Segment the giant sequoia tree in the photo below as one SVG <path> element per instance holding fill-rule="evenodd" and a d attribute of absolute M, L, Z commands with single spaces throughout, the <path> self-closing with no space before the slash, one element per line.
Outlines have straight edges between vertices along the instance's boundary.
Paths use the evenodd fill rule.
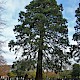
<path fill-rule="evenodd" d="M 36 80 L 42 80 L 42 69 L 52 69 L 56 71 L 57 70 L 61 70 L 62 66 L 64 66 L 66 62 L 67 64 L 68 62 L 68 57 L 69 55 L 62 50 L 65 50 L 68 45 L 68 29 L 66 24 L 67 22 L 68 21 L 64 18 L 63 17 L 62 13 L 63 9 L 62 4 L 60 5 L 57 4 L 56 0 L 33 0 L 29 5 L 25 7 L 26 11 L 25 12 L 21 11 L 19 14 L 19 18 L 18 21 L 21 22 L 17 25 L 15 27 L 13 31 L 15 32 L 16 36 L 16 41 L 12 40 L 11 40 L 9 44 L 10 50 L 13 49 L 14 49 L 16 53 L 19 49 L 23 49 L 22 56 L 26 56 L 26 61 L 27 59 L 30 63 L 31 61 L 31 66 L 34 65 L 32 66 L 36 67 Z M 37 67 L 36 65 L 37 63 Z"/>
<path fill-rule="evenodd" d="M 76 26 L 74 27 L 75 29 L 75 35 L 74 33 L 73 38 L 77 43 L 77 45 L 73 45 L 71 51 L 74 58 L 78 63 L 80 60 L 80 4 L 79 2 L 79 6 L 75 11 L 76 22 Z M 77 57 L 77 58 L 76 59 L 76 57 Z"/>

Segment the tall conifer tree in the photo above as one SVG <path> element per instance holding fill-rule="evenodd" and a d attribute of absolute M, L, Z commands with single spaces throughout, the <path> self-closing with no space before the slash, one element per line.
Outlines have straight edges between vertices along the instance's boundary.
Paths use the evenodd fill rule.
<path fill-rule="evenodd" d="M 75 29 L 75 34 L 73 36 L 73 40 L 77 42 L 77 45 L 73 45 L 71 51 L 73 56 L 78 63 L 80 60 L 80 4 L 79 2 L 79 6 L 75 11 L 76 22 L 76 26 L 74 27 Z M 77 58 L 76 59 L 76 57 L 77 57 Z"/>
<path fill-rule="evenodd" d="M 42 70 L 45 69 L 52 69 L 56 71 L 57 70 L 62 68 L 63 64 L 68 63 L 68 57 L 69 55 L 62 50 L 66 49 L 69 44 L 68 37 L 68 29 L 66 24 L 67 22 L 68 21 L 64 18 L 63 17 L 62 13 L 63 9 L 62 4 L 60 5 L 57 4 L 56 0 L 33 0 L 30 4 L 25 7 L 26 11 L 22 11 L 19 13 L 19 17 L 18 22 L 19 20 L 20 24 L 15 26 L 14 31 L 17 35 L 15 36 L 17 41 L 11 40 L 9 44 L 10 50 L 13 48 L 15 48 L 15 52 L 21 48 L 23 49 L 23 51 L 22 56 L 26 56 L 26 59 L 30 61 L 31 59 L 32 65 L 36 66 L 36 80 L 42 80 Z M 37 66 L 33 64 L 36 62 Z"/>

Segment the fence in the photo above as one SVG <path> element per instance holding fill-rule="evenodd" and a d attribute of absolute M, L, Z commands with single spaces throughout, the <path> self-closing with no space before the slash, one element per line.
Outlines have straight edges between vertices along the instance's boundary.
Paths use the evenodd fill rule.
<path fill-rule="evenodd" d="M 17 77 L 11 78 L 7 77 L 9 78 L 0 78 L 0 80 L 36 80 L 34 79 L 35 78 L 31 79 L 30 78 L 24 79 L 24 77 Z M 64 79 L 58 79 L 48 78 L 46 79 L 42 79 L 45 80 L 80 80 L 80 79 L 74 78 L 76 79 L 68 79 L 70 78 L 66 79 L 68 78 Z"/>

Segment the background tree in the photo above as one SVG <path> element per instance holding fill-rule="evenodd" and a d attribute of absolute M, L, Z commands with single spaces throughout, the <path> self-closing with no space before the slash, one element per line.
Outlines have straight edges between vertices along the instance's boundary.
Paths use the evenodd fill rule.
<path fill-rule="evenodd" d="M 10 71 L 10 66 L 6 65 L 0 65 L 0 76 L 7 76 L 7 75 Z"/>
<path fill-rule="evenodd" d="M 15 74 L 17 73 L 15 73 L 12 71 L 8 72 L 7 74 L 10 78 L 18 76 Z"/>
<path fill-rule="evenodd" d="M 24 76 L 25 75 L 25 71 L 26 69 L 24 63 L 26 62 L 22 63 L 22 61 L 17 61 L 13 63 L 15 64 L 12 65 L 12 67 L 13 70 L 11 70 L 15 73 L 16 73 L 17 76 Z"/>
<path fill-rule="evenodd" d="M 28 76 L 28 78 L 35 79 L 36 75 L 36 71 L 35 70 L 31 70 L 26 72 Z"/>
<path fill-rule="evenodd" d="M 17 20 L 21 23 L 17 25 L 16 25 L 13 31 L 16 33 L 16 41 L 12 40 L 11 40 L 9 44 L 10 50 L 13 49 L 15 50 L 15 53 L 21 49 L 23 50 L 22 55 L 23 56 L 25 56 L 27 60 L 32 61 L 37 63 L 33 64 L 35 63 L 31 64 L 32 67 L 32 64 L 35 68 L 36 66 L 36 80 L 42 80 L 42 69 L 51 69 L 56 71 L 57 70 L 61 70 L 63 64 L 68 63 L 69 54 L 63 52 L 65 51 L 62 50 L 65 50 L 69 44 L 68 37 L 68 29 L 66 24 L 67 22 L 68 21 L 64 18 L 63 17 L 62 13 L 63 9 L 62 4 L 58 6 L 56 0 L 33 0 L 29 5 L 25 7 L 26 11 L 25 12 L 21 11 L 19 14 L 19 19 Z M 37 67 L 36 65 L 37 64 Z M 45 66 L 46 65 L 48 66 Z"/>
<path fill-rule="evenodd" d="M 5 3 L 2 1 L 0 1 L 0 37 L 2 37 L 3 35 L 2 36 L 2 31 L 4 27 L 5 23 L 3 19 L 2 18 L 4 8 L 3 4 Z M 7 64 L 6 63 L 6 60 L 4 58 L 1 54 L 2 53 L 5 51 L 2 49 L 4 44 L 4 41 L 0 38 L 0 66 L 3 65 Z"/>
<path fill-rule="evenodd" d="M 73 77 L 71 75 L 72 71 L 72 70 L 65 70 L 59 73 L 59 77 L 63 79 L 66 78 L 68 79 Z"/>
<path fill-rule="evenodd" d="M 80 65 L 78 64 L 74 64 L 72 69 L 72 73 L 71 73 L 73 78 L 79 78 L 80 74 Z"/>
<path fill-rule="evenodd" d="M 16 76 L 24 76 L 25 75 L 27 71 L 32 70 L 34 70 L 34 67 L 29 65 L 32 65 L 32 62 L 28 60 L 24 59 L 20 60 L 19 60 L 13 63 L 12 67 L 14 72 L 18 75 Z"/>
<path fill-rule="evenodd" d="M 6 63 L 6 61 L 2 55 L 0 55 L 0 66 L 3 65 L 7 64 Z"/>
<path fill-rule="evenodd" d="M 75 29 L 75 34 L 73 36 L 73 40 L 77 42 L 77 45 L 72 45 L 71 47 L 71 51 L 72 55 L 75 60 L 75 61 L 79 62 L 80 60 L 80 4 L 79 2 L 79 6 L 75 11 L 76 22 L 76 26 L 74 27 Z M 77 58 L 76 59 L 76 57 L 77 57 Z"/>
<path fill-rule="evenodd" d="M 0 36 L 3 37 L 2 30 L 4 29 L 5 23 L 5 22 L 2 18 L 3 13 L 4 9 L 4 8 L 3 4 L 4 6 L 4 1 L 0 1 Z M 0 55 L 3 51 L 4 53 L 4 50 L 2 48 L 5 42 L 5 41 L 0 38 Z"/>

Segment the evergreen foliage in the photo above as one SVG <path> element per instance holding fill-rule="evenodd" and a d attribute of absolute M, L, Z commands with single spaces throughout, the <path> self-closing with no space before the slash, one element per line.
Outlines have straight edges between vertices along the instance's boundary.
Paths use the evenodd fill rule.
<path fill-rule="evenodd" d="M 73 36 L 73 40 L 77 42 L 77 45 L 72 45 L 71 48 L 72 57 L 76 60 L 75 61 L 79 62 L 80 60 L 80 4 L 79 2 L 79 6 L 75 11 L 76 22 L 76 26 L 74 27 L 75 29 L 75 34 Z M 76 59 L 76 57 L 77 57 L 77 58 Z"/>
<path fill-rule="evenodd" d="M 74 64 L 72 69 L 72 73 L 71 73 L 73 78 L 79 78 L 80 74 L 80 65 L 78 64 Z"/>

